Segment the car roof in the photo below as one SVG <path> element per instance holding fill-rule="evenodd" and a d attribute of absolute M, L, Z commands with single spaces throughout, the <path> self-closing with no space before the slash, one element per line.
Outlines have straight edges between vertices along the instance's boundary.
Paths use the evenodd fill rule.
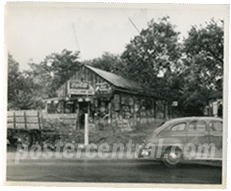
<path fill-rule="evenodd" d="M 199 120 L 207 120 L 205 121 L 212 120 L 216 120 L 223 121 L 222 118 L 216 117 L 212 117 L 207 116 L 203 117 L 186 117 L 176 118 L 168 120 L 170 122 L 179 122 L 184 121 Z"/>

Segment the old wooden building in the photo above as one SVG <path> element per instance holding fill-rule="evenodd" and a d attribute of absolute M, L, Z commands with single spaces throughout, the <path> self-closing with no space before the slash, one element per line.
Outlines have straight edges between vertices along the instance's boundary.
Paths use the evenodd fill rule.
<path fill-rule="evenodd" d="M 148 89 L 137 83 L 112 73 L 108 72 L 86 65 L 82 65 L 78 71 L 65 83 L 57 90 L 57 97 L 48 99 L 46 101 L 47 105 L 46 110 L 48 114 L 56 113 L 63 114 L 75 114 L 77 119 L 76 128 L 83 128 L 84 118 L 84 113 L 89 113 L 89 122 L 93 128 L 103 129 L 108 128 L 119 128 L 123 130 L 128 130 L 134 127 L 138 122 L 141 123 L 148 122 L 159 119 L 163 119 L 167 117 L 166 107 L 164 99 L 155 94 L 153 90 Z"/>

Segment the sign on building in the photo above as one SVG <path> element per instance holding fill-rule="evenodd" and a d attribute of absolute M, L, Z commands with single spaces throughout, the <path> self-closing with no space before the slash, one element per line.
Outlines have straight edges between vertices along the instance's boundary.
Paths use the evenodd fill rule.
<path fill-rule="evenodd" d="M 94 89 L 90 84 L 90 83 L 85 81 L 85 82 L 73 80 L 69 80 L 68 83 L 68 89 L 67 87 L 68 94 L 75 95 L 94 95 Z"/>
<path fill-rule="evenodd" d="M 173 101 L 172 104 L 173 108 L 174 107 L 178 106 L 178 101 Z"/>
<path fill-rule="evenodd" d="M 96 83 L 96 87 L 95 92 L 98 94 L 107 94 L 112 92 L 112 90 L 111 86 L 107 83 Z"/>

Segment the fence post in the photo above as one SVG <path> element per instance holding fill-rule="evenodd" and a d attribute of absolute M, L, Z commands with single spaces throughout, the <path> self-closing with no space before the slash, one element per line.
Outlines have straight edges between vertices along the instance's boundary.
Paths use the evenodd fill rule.
<path fill-rule="evenodd" d="M 43 111 L 41 109 L 40 111 L 41 117 L 40 115 L 41 119 L 40 117 L 41 128 L 44 129 L 44 120 Z"/>
<path fill-rule="evenodd" d="M 16 129 L 16 115 L 14 111 L 13 112 L 13 117 L 14 125 L 14 129 Z"/>
<path fill-rule="evenodd" d="M 84 140 L 84 144 L 86 147 L 89 143 L 88 134 L 88 115 L 89 114 L 85 113 L 85 133 L 84 137 L 85 136 Z"/>
<path fill-rule="evenodd" d="M 41 126 L 40 119 L 39 111 L 37 111 L 37 115 L 38 121 L 39 130 L 41 130 Z"/>
<path fill-rule="evenodd" d="M 24 119 L 25 125 L 25 129 L 27 129 L 27 125 L 26 112 L 24 110 Z"/>
<path fill-rule="evenodd" d="M 75 131 L 80 129 L 79 126 L 79 105 L 76 111 L 76 118 Z"/>
<path fill-rule="evenodd" d="M 157 105 L 155 99 L 154 101 L 154 116 L 153 116 L 155 120 L 157 117 Z"/>
<path fill-rule="evenodd" d="M 134 96 L 133 97 L 133 123 L 135 127 L 137 125 L 136 116 L 136 109 L 135 104 L 136 106 L 136 100 Z"/>

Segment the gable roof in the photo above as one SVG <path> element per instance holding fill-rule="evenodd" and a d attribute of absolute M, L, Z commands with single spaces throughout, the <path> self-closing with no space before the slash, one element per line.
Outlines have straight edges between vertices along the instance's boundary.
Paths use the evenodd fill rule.
<path fill-rule="evenodd" d="M 152 90 L 147 88 L 143 86 L 138 83 L 128 79 L 126 79 L 123 77 L 113 73 L 109 72 L 96 68 L 93 67 L 88 65 L 83 65 L 87 68 L 94 72 L 107 81 L 113 85 L 117 88 L 122 89 L 120 88 L 127 90 L 135 91 L 138 93 L 139 93 L 151 96 L 159 97 L 161 96 L 157 96 L 154 92 L 153 94 Z"/>

